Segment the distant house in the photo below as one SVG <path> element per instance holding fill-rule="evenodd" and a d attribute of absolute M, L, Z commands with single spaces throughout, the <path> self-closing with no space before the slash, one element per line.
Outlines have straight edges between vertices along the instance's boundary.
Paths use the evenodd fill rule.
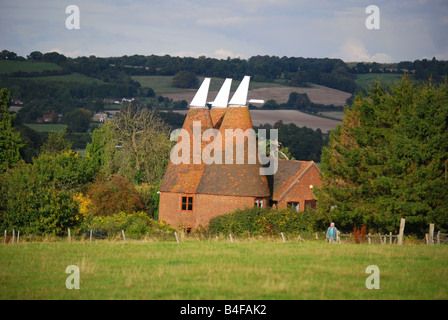
<path fill-rule="evenodd" d="M 46 124 L 48 122 L 52 122 L 54 114 L 53 113 L 51 114 L 47 114 L 43 115 L 43 120 Z"/>
<path fill-rule="evenodd" d="M 135 100 L 135 98 L 123 98 L 122 100 L 123 104 L 125 102 L 131 102 Z"/>
<path fill-rule="evenodd" d="M 93 121 L 96 122 L 105 123 L 108 117 L 108 115 L 106 113 L 102 112 L 100 113 L 96 113 L 93 117 Z"/>
<path fill-rule="evenodd" d="M 121 104 L 121 102 L 119 100 L 115 99 L 109 99 L 105 98 L 104 100 L 103 98 L 103 103 L 110 104 Z"/>
<path fill-rule="evenodd" d="M 272 184 L 272 203 L 273 207 L 280 209 L 290 208 L 297 212 L 306 210 L 308 207 L 312 208 L 316 208 L 316 201 L 313 192 L 314 188 L 320 188 L 322 184 L 319 176 L 321 171 L 313 161 L 307 161 L 285 160 L 279 159 L 278 168 L 277 172 L 274 177 Z"/>
<path fill-rule="evenodd" d="M 36 119 L 36 122 L 39 123 L 49 123 L 54 122 L 55 118 L 58 123 L 62 121 L 63 115 L 64 114 L 57 114 L 54 112 L 53 112 L 49 114 L 44 114 L 40 119 L 40 117 Z"/>

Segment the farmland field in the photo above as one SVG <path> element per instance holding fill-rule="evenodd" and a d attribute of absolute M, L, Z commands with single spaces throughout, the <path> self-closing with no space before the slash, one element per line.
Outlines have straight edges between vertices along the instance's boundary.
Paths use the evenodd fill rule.
<path fill-rule="evenodd" d="M 178 244 L 174 241 L 97 241 L 91 243 L 87 241 L 64 242 L 28 243 L 0 245 L 0 299 L 161 299 L 166 300 L 189 299 L 254 299 L 258 300 L 297 299 L 448 299 L 448 246 L 404 245 L 330 244 L 323 241 L 285 242 L 269 240 L 237 240 L 233 243 L 222 240 L 196 240 L 186 239 Z M 68 290 L 65 285 L 67 277 L 66 268 L 71 265 L 79 267 L 80 289 Z M 366 280 L 370 273 L 366 274 L 366 267 L 376 264 L 380 273 L 380 289 L 366 289 Z"/>
<path fill-rule="evenodd" d="M 58 132 L 63 130 L 67 126 L 64 124 L 25 124 L 25 125 L 34 130 L 38 132 Z"/>
<path fill-rule="evenodd" d="M 62 69 L 61 67 L 53 63 L 41 62 L 19 61 L 14 61 L 2 60 L 0 63 L 0 75 L 12 73 L 17 72 L 27 72 L 29 73 L 34 72 L 53 71 Z"/>
<path fill-rule="evenodd" d="M 101 80 L 90 77 L 80 74 L 68 74 L 64 75 L 54 75 L 50 76 L 34 77 L 22 77 L 19 79 L 28 79 L 33 81 L 52 82 L 72 83 L 89 84 L 100 84 L 104 83 Z"/>
<path fill-rule="evenodd" d="M 290 92 L 306 93 L 311 101 L 315 103 L 328 105 L 332 104 L 336 106 L 346 105 L 346 101 L 351 95 L 351 94 L 338 90 L 318 85 L 312 85 L 311 87 L 303 88 L 286 86 L 276 82 L 271 83 L 253 82 L 250 83 L 249 99 L 259 99 L 268 100 L 273 99 L 280 103 L 287 103 Z M 172 77 L 166 76 L 134 76 L 132 78 L 140 83 L 144 87 L 151 87 L 157 94 L 165 96 L 174 100 L 185 100 L 190 103 L 198 89 L 184 89 L 176 88 L 171 85 Z M 213 78 L 211 82 L 209 96 L 209 101 L 213 101 L 219 90 L 224 80 L 219 78 Z M 234 92 L 241 81 L 235 80 L 232 83 L 232 92 Z M 203 76 L 198 79 L 202 82 Z"/>
<path fill-rule="evenodd" d="M 319 128 L 325 134 L 327 131 L 335 129 L 338 124 L 341 124 L 341 121 L 320 117 L 312 115 L 295 110 L 250 110 L 250 113 L 252 120 L 253 125 L 256 126 L 268 123 L 272 125 L 281 120 L 286 124 L 293 123 L 299 127 L 303 127 L 304 126 L 315 130 Z M 174 110 L 175 113 L 185 114 L 189 111 L 185 110 Z M 339 118 L 343 116 L 343 112 L 339 112 L 338 114 Z M 332 113 L 328 112 L 328 116 Z"/>
<path fill-rule="evenodd" d="M 393 84 L 396 82 L 401 80 L 402 76 L 402 75 L 398 74 L 386 73 L 373 73 L 371 74 L 358 74 L 355 80 L 355 83 L 360 87 L 364 89 L 368 89 L 370 85 L 371 86 L 375 84 L 378 79 L 383 84 Z"/>

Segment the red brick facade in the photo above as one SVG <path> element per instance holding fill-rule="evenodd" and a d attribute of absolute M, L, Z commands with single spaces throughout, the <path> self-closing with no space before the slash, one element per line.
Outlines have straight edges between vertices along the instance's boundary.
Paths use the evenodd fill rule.
<path fill-rule="evenodd" d="M 172 193 L 160 192 L 160 198 L 159 215 L 162 220 L 175 227 L 186 229 L 188 228 L 195 229 L 200 226 L 207 226 L 210 220 L 218 216 L 232 212 L 239 208 L 241 209 L 253 207 L 255 204 L 255 200 L 260 198 L 250 197 L 226 196 L 219 195 L 197 194 L 192 194 Z M 182 197 L 193 197 L 193 205 L 192 210 L 182 210 Z M 268 198 L 264 198 L 264 204 L 267 205 L 269 200 Z"/>
<path fill-rule="evenodd" d="M 313 200 L 314 202 L 316 198 L 313 192 L 314 188 L 320 188 L 322 185 L 319 175 L 319 170 L 313 161 L 310 166 L 297 181 L 293 182 L 283 196 L 279 200 L 278 198 L 277 207 L 279 209 L 286 209 L 288 206 L 288 204 L 299 203 L 299 211 L 304 211 L 309 204 L 310 206 Z"/>

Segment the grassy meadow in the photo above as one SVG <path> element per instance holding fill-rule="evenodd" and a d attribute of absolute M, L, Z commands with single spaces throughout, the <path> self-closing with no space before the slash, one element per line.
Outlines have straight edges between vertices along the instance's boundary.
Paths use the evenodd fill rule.
<path fill-rule="evenodd" d="M 330 244 L 323 241 L 287 242 L 268 240 L 237 240 L 233 243 L 223 240 L 192 240 L 187 238 L 179 243 L 167 241 L 109 241 L 41 242 L 0 245 L 0 299 L 160 299 L 167 300 L 190 299 L 221 299 L 230 300 L 249 299 L 262 300 L 335 299 L 448 299 L 448 246 L 406 245 Z M 80 271 L 80 289 L 68 290 L 64 284 L 69 274 L 64 272 L 69 265 L 77 265 Z M 368 276 L 365 269 L 370 265 L 377 265 L 380 271 L 380 289 L 367 290 L 365 283 Z"/>
<path fill-rule="evenodd" d="M 58 132 L 64 130 L 67 126 L 64 124 L 47 124 L 41 123 L 43 124 L 37 123 L 33 123 L 35 124 L 25 124 L 25 125 L 34 130 L 38 132 Z"/>
<path fill-rule="evenodd" d="M 367 74 L 358 74 L 355 80 L 355 83 L 360 87 L 364 89 L 369 89 L 369 86 L 373 86 L 379 79 L 382 84 L 393 84 L 396 82 L 400 81 L 402 77 L 403 76 L 399 74 L 385 73 L 371 73 Z"/>
<path fill-rule="evenodd" d="M 153 89 L 157 95 L 162 95 L 169 94 L 182 93 L 192 91 L 196 93 L 197 89 L 185 89 L 174 87 L 172 84 L 173 76 L 132 76 L 132 79 L 140 83 L 142 87 L 148 87 Z M 281 80 L 276 82 L 269 83 L 261 82 L 251 82 L 251 89 L 265 88 L 278 87 L 282 87 Z M 213 78 L 210 84 L 209 92 L 219 91 L 222 85 L 225 80 L 224 78 Z M 234 79 L 232 83 L 231 91 L 235 91 L 240 84 L 240 80 Z M 199 84 L 201 84 L 205 77 L 198 77 L 199 81 Z"/>
<path fill-rule="evenodd" d="M 34 72 L 53 71 L 63 69 L 58 65 L 53 63 L 43 62 L 19 61 L 0 60 L 0 75 L 2 75 L 17 72 Z"/>

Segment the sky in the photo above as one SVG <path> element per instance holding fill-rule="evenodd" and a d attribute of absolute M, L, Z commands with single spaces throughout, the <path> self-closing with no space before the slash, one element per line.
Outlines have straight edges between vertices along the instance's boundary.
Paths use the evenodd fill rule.
<path fill-rule="evenodd" d="M 163 55 L 196 57 L 203 56 L 222 59 L 238 57 L 245 59 L 258 55 L 316 58 L 339 58 L 347 62 L 361 61 L 387 63 L 436 57 L 439 60 L 448 60 L 448 0 L 391 0 L 387 1 L 341 0 L 180 0 L 44 0 L 40 1 L 2 0 L 0 4 L 0 50 L 9 50 L 25 57 L 32 51 L 50 52 L 55 51 L 70 57 L 88 56 L 115 57 L 126 55 Z M 67 29 L 66 20 L 73 24 L 73 11 L 65 11 L 70 4 L 79 7 L 79 29 Z M 377 5 L 379 17 L 371 11 L 365 12 L 369 5 Z M 377 29 L 366 28 L 366 20 L 377 25 Z"/>

